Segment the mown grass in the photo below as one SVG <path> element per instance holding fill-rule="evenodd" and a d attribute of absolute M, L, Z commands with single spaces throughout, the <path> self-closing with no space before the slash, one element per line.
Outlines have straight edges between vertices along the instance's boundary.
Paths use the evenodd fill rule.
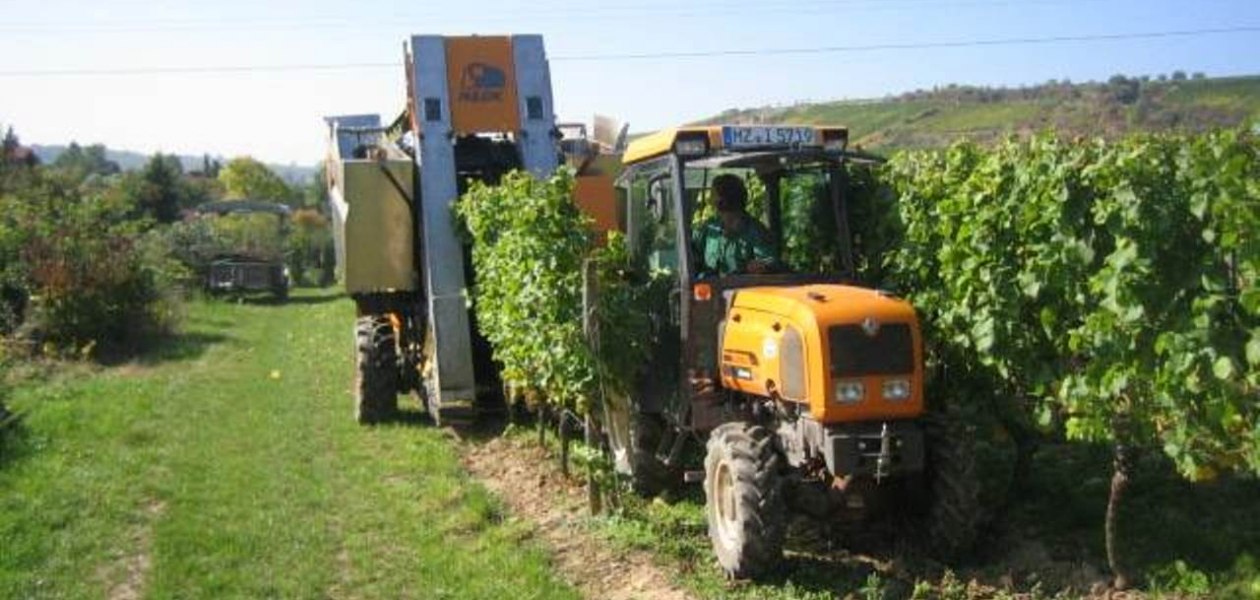
<path fill-rule="evenodd" d="M 8 404 L 26 414 L 23 425 L 0 449 L 0 597 L 334 598 L 574 598 L 577 594 L 555 578 L 542 551 L 535 549 L 524 526 L 504 519 L 498 502 L 464 473 L 442 431 L 410 422 L 364 429 L 353 423 L 350 398 L 352 305 L 325 292 L 306 292 L 287 305 L 199 303 L 192 305 L 185 334 L 132 364 L 28 381 L 17 386 Z"/>

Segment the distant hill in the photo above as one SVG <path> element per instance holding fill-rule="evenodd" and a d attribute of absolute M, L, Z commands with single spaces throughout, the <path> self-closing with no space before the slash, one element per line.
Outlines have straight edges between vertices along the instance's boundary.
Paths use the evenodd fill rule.
<path fill-rule="evenodd" d="M 290 183 L 306 183 L 317 174 L 318 166 L 267 164 L 268 167 Z M 106 157 L 120 166 L 124 171 L 139 169 L 149 161 L 151 155 L 137 152 L 106 148 Z M 67 149 L 67 145 L 50 145 L 32 144 L 31 146 L 44 164 L 49 164 Z M 204 155 L 178 155 L 185 172 L 203 170 Z M 210 160 L 217 160 L 221 163 L 226 163 L 228 159 L 220 156 L 210 156 Z"/>
<path fill-rule="evenodd" d="M 954 85 L 871 100 L 854 100 L 729 110 L 697 124 L 791 123 L 796 124 L 834 123 L 849 126 L 853 143 L 875 151 L 944 146 L 960 137 L 986 142 L 1012 134 L 1027 134 L 1051 127 L 1069 135 L 1116 137 L 1134 131 L 1199 131 L 1221 126 L 1234 126 L 1260 117 L 1260 76 L 1220 78 L 1189 77 L 1177 72 L 1173 77 L 1145 78 L 1115 76 L 1107 82 L 1072 83 L 1051 81 L 1041 85 L 1019 88 L 995 88 Z"/>

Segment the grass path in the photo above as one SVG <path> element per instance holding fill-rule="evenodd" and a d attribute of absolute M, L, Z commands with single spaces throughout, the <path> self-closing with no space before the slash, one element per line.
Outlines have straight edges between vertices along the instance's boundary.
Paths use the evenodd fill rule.
<path fill-rule="evenodd" d="M 499 504 L 461 470 L 453 449 L 438 429 L 400 425 L 363 429 L 351 419 L 351 303 L 315 294 L 298 295 L 288 306 L 200 303 L 192 305 L 186 332 L 178 341 L 142 363 L 22 385 L 10 403 L 27 414 L 23 429 L 0 452 L 0 597 L 152 598 L 571 598 L 577 595 L 554 576 L 543 553 L 533 546 L 527 525 L 503 518 Z"/>

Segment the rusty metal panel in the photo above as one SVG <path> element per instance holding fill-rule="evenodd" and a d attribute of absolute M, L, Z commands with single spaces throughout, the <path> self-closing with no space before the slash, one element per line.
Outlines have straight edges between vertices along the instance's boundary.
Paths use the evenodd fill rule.
<path fill-rule="evenodd" d="M 578 175 L 575 181 L 573 193 L 575 202 L 580 210 L 593 220 L 593 226 L 596 232 L 602 235 L 609 231 L 618 229 L 618 220 L 615 189 L 612 176 L 603 174 Z"/>

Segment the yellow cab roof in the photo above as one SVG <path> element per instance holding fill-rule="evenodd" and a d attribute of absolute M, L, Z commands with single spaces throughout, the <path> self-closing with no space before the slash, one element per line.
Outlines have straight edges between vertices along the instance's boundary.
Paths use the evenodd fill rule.
<path fill-rule="evenodd" d="M 724 148 L 723 127 L 739 125 L 708 125 L 706 126 L 685 126 L 666 129 L 635 139 L 629 143 L 622 157 L 623 164 L 631 164 L 671 153 L 675 142 L 680 134 L 704 133 L 708 136 L 710 152 Z M 831 134 L 836 133 L 847 138 L 848 132 L 846 126 L 813 126 L 816 132 L 816 139 L 820 140 L 824 139 L 824 132 Z M 810 127 L 807 125 L 778 125 L 766 124 L 756 126 L 773 127 Z"/>

